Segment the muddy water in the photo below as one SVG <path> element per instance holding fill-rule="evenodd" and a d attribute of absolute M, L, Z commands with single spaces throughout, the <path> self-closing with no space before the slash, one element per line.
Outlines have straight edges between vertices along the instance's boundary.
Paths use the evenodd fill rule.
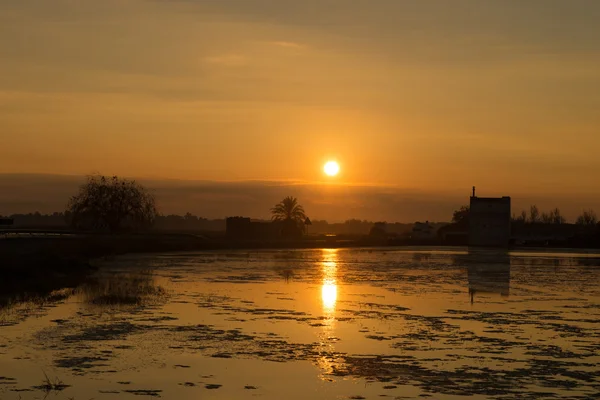
<path fill-rule="evenodd" d="M 76 290 L 58 292 L 41 302 L 14 304 L 0 312 L 0 399 L 110 399 L 156 397 L 172 399 L 360 399 L 389 398 L 484 399 L 597 398 L 600 394 L 600 255 L 569 253 L 516 253 L 451 251 L 443 249 L 381 250 L 346 249 L 334 250 L 190 253 L 124 257 L 104 264 L 99 275 Z"/>

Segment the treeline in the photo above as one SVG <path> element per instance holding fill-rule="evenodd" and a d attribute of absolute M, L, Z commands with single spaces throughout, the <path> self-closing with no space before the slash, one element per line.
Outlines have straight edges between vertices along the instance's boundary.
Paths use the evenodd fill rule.
<path fill-rule="evenodd" d="M 513 223 L 522 224 L 565 224 L 569 222 L 567 220 L 562 214 L 558 207 L 548 211 L 540 211 L 536 205 L 531 205 L 528 213 L 524 209 L 519 215 L 513 215 L 512 220 Z M 574 222 L 579 225 L 594 225 L 598 224 L 598 217 L 594 210 L 585 210 L 578 216 Z"/>
<path fill-rule="evenodd" d="M 188 212 L 184 215 L 159 215 L 155 218 L 153 229 L 162 231 L 203 232 L 224 232 L 226 227 L 225 219 L 210 219 L 199 217 Z"/>
<path fill-rule="evenodd" d="M 70 213 L 59 212 L 55 212 L 51 214 L 42 214 L 38 212 L 33 213 L 23 214 L 16 214 L 4 216 L 6 218 L 13 220 L 13 227 L 18 228 L 53 228 L 60 229 L 69 227 L 67 222 L 70 217 Z M 0 218 L 4 217 L 0 213 Z"/>
<path fill-rule="evenodd" d="M 160 230 L 185 231 L 212 231 L 216 232 L 225 230 L 225 219 L 208 220 L 188 213 L 184 216 L 176 215 L 157 215 L 154 221 L 153 229 Z M 72 214 L 68 211 L 64 212 L 56 212 L 49 214 L 42 214 L 38 212 L 25 214 L 13 214 L 6 217 L 12 219 L 14 228 L 34 229 L 38 228 L 43 229 L 48 229 L 52 228 L 57 229 L 66 229 L 70 227 L 72 218 Z"/>
<path fill-rule="evenodd" d="M 395 223 L 377 222 L 355 219 L 351 219 L 341 223 L 329 223 L 325 220 L 313 220 L 312 224 L 309 228 L 309 233 L 318 234 L 335 234 L 339 235 L 344 234 L 355 234 L 366 235 L 371 233 L 371 231 L 375 225 L 384 226 L 385 232 L 392 235 L 402 235 L 410 233 L 414 227 L 414 223 Z M 430 223 L 434 230 L 442 226 L 447 225 L 447 223 Z"/>
<path fill-rule="evenodd" d="M 157 215 L 154 221 L 153 230 L 179 232 L 224 232 L 226 227 L 225 219 L 209 219 L 197 216 L 188 212 L 184 215 Z M 38 212 L 25 214 L 14 214 L 6 217 L 13 219 L 13 227 L 27 229 L 68 229 L 70 225 L 71 213 L 67 212 L 56 212 L 49 214 L 42 214 Z M 335 223 L 330 223 L 325 220 L 313 220 L 308 229 L 308 234 L 365 235 L 369 234 L 376 223 L 372 221 L 352 219 L 343 222 Z M 385 223 L 386 233 L 391 234 L 402 235 L 410 232 L 415 224 L 409 223 Z M 445 223 L 431 223 L 436 229 Z"/>

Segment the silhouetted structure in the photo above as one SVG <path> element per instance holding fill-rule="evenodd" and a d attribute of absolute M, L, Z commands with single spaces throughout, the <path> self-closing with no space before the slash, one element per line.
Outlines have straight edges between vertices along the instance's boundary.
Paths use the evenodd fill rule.
<path fill-rule="evenodd" d="M 473 188 L 473 194 L 470 200 L 469 225 L 469 246 L 508 247 L 511 236 L 511 197 L 491 198 L 484 198 L 475 196 L 475 188 Z"/>
<path fill-rule="evenodd" d="M 453 246 L 464 246 L 468 245 L 468 226 L 464 226 L 463 224 L 453 223 L 442 227 L 437 231 L 437 235 L 442 245 Z"/>
<path fill-rule="evenodd" d="M 12 220 L 14 219 L 6 218 L 0 218 L 0 226 L 12 226 L 14 221 Z"/>
<path fill-rule="evenodd" d="M 267 221 L 258 221 L 245 217 L 230 217 L 226 219 L 226 236 L 229 240 L 242 241 L 266 241 L 286 239 L 300 239 L 302 236 L 302 230 L 294 221 L 290 220 L 266 222 Z"/>
<path fill-rule="evenodd" d="M 424 222 L 426 223 L 418 222 L 415 223 L 411 232 L 411 238 L 419 240 L 428 240 L 436 238 L 436 231 L 433 225 L 430 224 L 429 221 Z"/>

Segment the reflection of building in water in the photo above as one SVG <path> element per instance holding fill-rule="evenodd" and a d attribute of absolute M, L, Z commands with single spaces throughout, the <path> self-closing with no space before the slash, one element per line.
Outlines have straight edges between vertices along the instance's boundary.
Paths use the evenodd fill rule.
<path fill-rule="evenodd" d="M 508 252 L 471 252 L 466 256 L 468 277 L 469 293 L 472 304 L 477 294 L 492 293 L 507 297 L 510 291 L 510 258 Z"/>
<path fill-rule="evenodd" d="M 334 365 L 334 361 L 330 355 L 333 351 L 333 344 L 336 340 L 334 336 L 336 304 L 338 297 L 337 277 L 338 257 L 336 249 L 323 249 L 323 259 L 321 263 L 322 276 L 321 295 L 321 300 L 323 312 L 323 330 L 321 336 L 321 355 L 318 361 L 319 366 L 326 373 L 330 373 Z"/>
<path fill-rule="evenodd" d="M 493 251 L 487 250 L 477 251 L 471 250 L 467 253 L 461 254 L 456 254 L 452 256 L 454 266 L 467 267 L 469 295 L 473 304 L 477 294 L 498 294 L 504 297 L 508 296 L 510 291 L 510 281 L 511 259 L 507 251 Z"/>

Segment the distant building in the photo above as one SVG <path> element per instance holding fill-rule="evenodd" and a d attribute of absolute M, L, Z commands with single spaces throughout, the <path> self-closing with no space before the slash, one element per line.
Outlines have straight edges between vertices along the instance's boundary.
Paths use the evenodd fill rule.
<path fill-rule="evenodd" d="M 231 240 L 238 241 L 267 241 L 283 239 L 301 239 L 303 231 L 295 222 L 289 221 L 259 221 L 244 217 L 230 217 L 226 219 L 226 237 Z"/>
<path fill-rule="evenodd" d="M 473 188 L 473 194 L 470 200 L 469 225 L 469 246 L 508 247 L 511 237 L 511 197 L 491 198 L 476 197 L 475 192 L 475 188 Z"/>
<path fill-rule="evenodd" d="M 421 240 L 432 239 L 436 238 L 436 231 L 433 225 L 430 224 L 428 220 L 424 223 L 420 222 L 416 222 L 413 227 L 411 233 L 411 238 Z"/>
<path fill-rule="evenodd" d="M 442 245 L 455 246 L 468 246 L 468 226 L 463 226 L 463 224 L 452 223 L 447 225 L 443 226 L 437 231 L 437 235 L 440 240 Z"/>

